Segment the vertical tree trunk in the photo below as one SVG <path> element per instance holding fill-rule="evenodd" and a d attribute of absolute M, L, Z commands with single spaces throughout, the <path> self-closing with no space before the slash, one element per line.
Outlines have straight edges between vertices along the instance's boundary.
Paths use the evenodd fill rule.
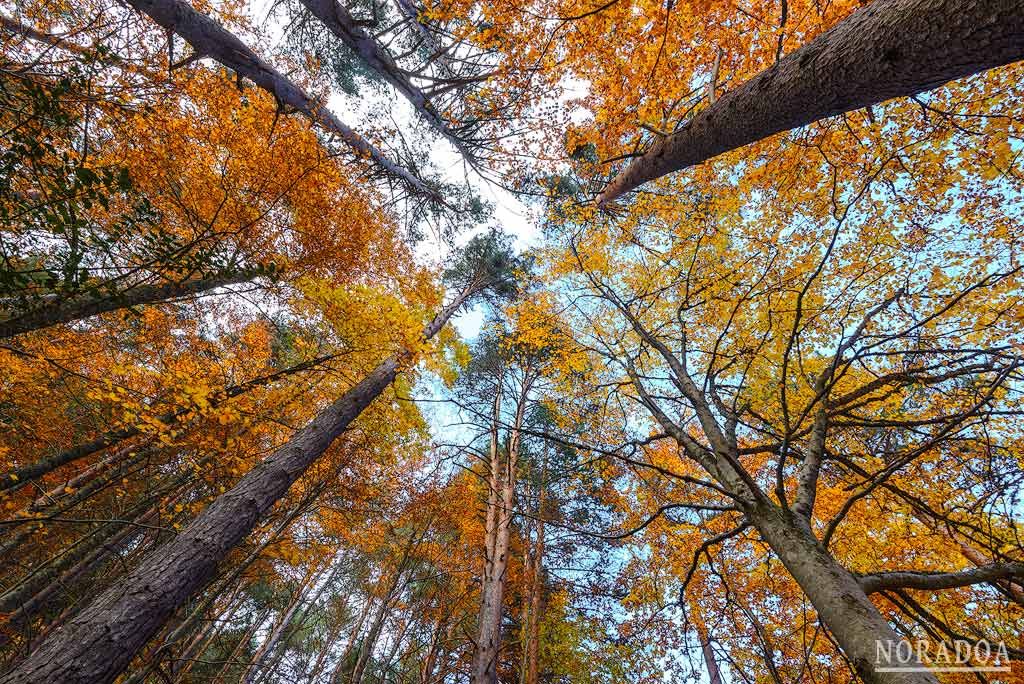
<path fill-rule="evenodd" d="M 708 677 L 709 684 L 722 684 L 722 680 L 719 667 L 705 626 L 701 623 L 697 625 L 697 632 Z"/>
<path fill-rule="evenodd" d="M 406 358 L 405 353 L 391 356 L 241 479 L 235 486 L 212 502 L 184 531 L 149 555 L 138 567 L 50 637 L 18 667 L 0 678 L 2 684 L 33 684 L 40 681 L 68 684 L 89 684 L 112 681 L 158 631 L 175 610 L 215 574 L 218 564 L 252 531 L 263 516 L 364 409 L 393 382 Z M 468 290 L 440 312 L 423 333 L 428 340 L 438 332 L 472 292 Z"/>
<path fill-rule="evenodd" d="M 491 480 L 497 489 L 497 496 L 489 495 L 488 520 L 490 515 L 491 502 L 495 500 L 493 547 L 485 564 L 480 620 L 472 680 L 473 684 L 497 684 L 497 666 L 501 643 L 501 624 L 507 572 L 510 536 L 516 483 L 516 473 L 522 426 L 530 383 L 524 380 L 522 391 L 517 403 L 514 421 L 503 460 L 497 453 L 496 427 L 499 421 L 500 404 L 496 401 L 492 439 L 492 471 L 497 469 L 500 474 L 496 479 L 492 475 Z"/>

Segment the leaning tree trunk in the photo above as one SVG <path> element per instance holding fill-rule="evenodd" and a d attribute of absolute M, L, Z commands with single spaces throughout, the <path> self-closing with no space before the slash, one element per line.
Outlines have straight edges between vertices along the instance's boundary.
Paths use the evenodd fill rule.
<path fill-rule="evenodd" d="M 402 353 L 391 356 L 247 474 L 236 485 L 216 499 L 182 533 L 147 556 L 135 570 L 98 597 L 86 609 L 47 638 L 23 663 L 0 679 L 3 684 L 27 684 L 39 682 L 59 682 L 69 684 L 111 682 L 158 631 L 175 610 L 213 577 L 220 562 L 252 531 L 263 516 L 368 405 L 394 381 L 408 354 Z M 473 292 L 469 289 L 441 311 L 424 331 L 424 338 L 431 339 Z"/>
<path fill-rule="evenodd" d="M 898 97 L 911 95 L 940 86 L 951 80 L 1024 59 L 1024 15 L 1019 0 L 876 0 L 737 88 L 725 94 L 674 133 L 656 142 L 648 152 L 634 161 L 607 185 L 597 202 L 601 206 L 644 183 L 778 133 L 828 117 Z"/>
<path fill-rule="evenodd" d="M 80 294 L 73 297 L 44 304 L 25 313 L 15 315 L 0 322 L 0 339 L 7 338 L 32 331 L 79 320 L 115 310 L 185 298 L 227 285 L 242 283 L 253 279 L 254 273 L 250 271 L 244 271 L 231 275 L 214 276 L 209 278 L 153 285 L 139 285 L 123 292 L 107 295 Z"/>
<path fill-rule="evenodd" d="M 748 510 L 748 517 L 763 539 L 775 553 L 812 603 L 822 623 L 840 646 L 860 677 L 869 684 L 938 684 L 930 672 L 879 672 L 877 666 L 878 642 L 899 643 L 901 639 L 871 602 L 853 575 L 838 563 L 813 535 L 806 522 L 770 503 L 762 503 Z"/>
<path fill-rule="evenodd" d="M 127 0 L 127 4 L 147 15 L 168 32 L 179 35 L 192 46 L 197 57 L 209 57 L 248 79 L 273 96 L 282 107 L 286 106 L 300 112 L 328 133 L 335 135 L 359 156 L 368 159 L 389 176 L 404 183 L 413 194 L 444 204 L 443 197 L 414 174 L 387 158 L 384 153 L 331 113 L 324 103 L 313 98 L 294 82 L 261 58 L 237 37 L 211 18 L 197 11 L 186 0 Z"/>

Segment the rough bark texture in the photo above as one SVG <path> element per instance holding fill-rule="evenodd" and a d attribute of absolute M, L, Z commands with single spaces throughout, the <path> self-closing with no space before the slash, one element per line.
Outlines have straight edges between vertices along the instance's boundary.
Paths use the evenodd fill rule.
<path fill-rule="evenodd" d="M 688 167 L 779 132 L 802 126 L 817 120 L 891 99 L 932 89 L 951 80 L 1024 59 L 1024 15 L 1019 0 L 876 0 L 736 89 L 725 94 L 673 134 L 661 140 L 610 182 L 598 199 L 600 206 L 651 180 Z"/>
<path fill-rule="evenodd" d="M 39 682 L 59 682 L 69 684 L 112 682 L 177 609 L 215 575 L 219 563 L 252 531 L 263 516 L 364 409 L 394 381 L 403 360 L 402 355 L 391 356 L 245 476 L 234 487 L 217 498 L 182 533 L 146 557 L 138 567 L 98 597 L 86 609 L 47 638 L 24 662 L 0 679 L 3 684 L 31 684 Z M 423 332 L 428 339 L 435 335 L 465 300 L 465 293 L 442 311 Z"/>
<path fill-rule="evenodd" d="M 391 161 L 379 150 L 330 112 L 323 103 L 317 101 L 269 64 L 261 59 L 239 39 L 211 18 L 197 11 L 183 0 L 126 0 L 129 5 L 151 17 L 155 22 L 167 30 L 179 35 L 191 44 L 197 55 L 211 58 L 247 78 L 272 95 L 281 104 L 299 111 L 327 131 L 336 135 L 348 146 L 361 156 L 369 159 L 390 176 L 403 182 L 413 193 L 443 203 L 443 198 L 413 174 Z"/>
<path fill-rule="evenodd" d="M 244 272 L 230 276 L 221 276 L 176 283 L 172 282 L 159 285 L 140 285 L 118 295 L 93 297 L 89 295 L 80 295 L 73 298 L 44 305 L 31 311 L 0 322 L 0 339 L 6 338 L 59 324 L 78 320 L 120 309 L 178 299 L 201 293 L 223 286 L 244 282 L 253 279 L 252 273 Z"/>

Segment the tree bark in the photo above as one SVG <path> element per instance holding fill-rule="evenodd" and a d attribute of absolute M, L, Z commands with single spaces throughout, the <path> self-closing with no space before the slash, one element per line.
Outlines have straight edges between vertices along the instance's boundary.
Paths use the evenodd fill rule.
<path fill-rule="evenodd" d="M 609 183 L 597 200 L 599 207 L 651 180 L 694 165 L 779 132 L 806 125 L 823 118 L 938 87 L 948 81 L 1024 59 L 1024 15 L 1018 0 L 875 0 L 736 89 L 725 94 L 675 132 L 653 144 L 648 152 L 634 161 Z"/>
<path fill-rule="evenodd" d="M 155 285 L 138 285 L 123 292 L 99 296 L 80 294 L 64 300 L 58 299 L 22 314 L 17 314 L 0 322 L 0 339 L 7 338 L 60 324 L 79 320 L 115 310 L 185 298 L 224 286 L 245 282 L 253 279 L 255 275 L 247 270 L 236 274 Z"/>
<path fill-rule="evenodd" d="M 255 527 L 257 523 L 361 412 L 393 382 L 409 355 L 403 352 L 388 358 L 362 380 L 326 409 L 203 511 L 181 534 L 147 556 L 133 572 L 95 599 L 93 603 L 48 638 L 40 647 L 15 669 L 0 678 L 2 684 L 28 684 L 41 681 L 80 684 L 113 681 L 174 612 L 215 574 L 218 565 Z M 439 313 L 423 332 L 426 340 L 434 336 L 473 291 L 465 291 Z"/>
<path fill-rule="evenodd" d="M 403 182 L 412 193 L 444 205 L 444 198 L 409 171 L 389 160 L 385 155 L 327 109 L 325 104 L 314 99 L 283 74 L 259 57 L 237 37 L 211 18 L 197 11 L 183 0 L 127 0 L 127 4 L 150 17 L 163 28 L 179 35 L 191 44 L 198 57 L 209 57 L 250 80 L 269 93 L 281 104 L 297 110 L 328 132 L 336 135 L 349 147 L 360 156 L 368 159 L 393 178 Z"/>
<path fill-rule="evenodd" d="M 500 404 L 496 399 L 492 438 L 491 484 L 497 487 L 497 496 L 489 495 L 488 521 L 491 521 L 491 502 L 495 501 L 493 543 L 489 556 L 485 561 L 480 619 L 472 679 L 472 684 L 497 684 L 497 665 L 501 642 L 501 624 L 508 563 L 510 534 L 515 494 L 517 463 L 521 436 L 520 432 L 524 416 L 529 386 L 528 380 L 524 379 L 522 390 L 517 402 L 515 416 L 503 462 L 499 464 L 500 457 L 497 453 L 497 426 L 499 419 Z M 496 467 L 500 474 L 496 479 L 493 474 Z"/>
<path fill-rule="evenodd" d="M 813 535 L 806 523 L 773 504 L 763 503 L 748 510 L 748 518 L 802 589 L 816 610 L 820 619 L 837 641 L 859 675 L 870 684 L 936 684 L 937 680 L 930 672 L 879 672 L 877 668 L 878 642 L 900 643 L 901 639 L 870 601 L 855 577 L 835 560 Z"/>

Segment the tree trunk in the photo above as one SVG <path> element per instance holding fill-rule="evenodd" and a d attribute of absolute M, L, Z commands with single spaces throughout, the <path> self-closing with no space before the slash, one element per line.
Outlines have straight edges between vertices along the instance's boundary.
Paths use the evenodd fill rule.
<path fill-rule="evenodd" d="M 330 134 L 336 135 L 359 156 L 370 160 L 390 176 L 404 183 L 412 193 L 444 204 L 444 198 L 412 173 L 391 161 L 378 149 L 330 112 L 324 103 L 315 100 L 283 74 L 259 57 L 238 38 L 209 17 L 197 11 L 183 0 L 127 0 L 127 4 L 150 17 L 167 31 L 178 34 L 193 46 L 196 56 L 212 58 L 224 66 L 247 78 L 272 95 L 282 106 L 286 105 L 302 113 Z"/>
<path fill-rule="evenodd" d="M 138 567 L 50 637 L 18 667 L 0 678 L 2 684 L 28 684 L 41 681 L 80 684 L 112 681 L 158 631 L 175 610 L 215 574 L 218 564 L 252 531 L 263 516 L 365 408 L 394 381 L 408 354 L 404 353 L 391 356 L 247 474 L 231 489 L 217 498 L 182 533 L 146 557 Z M 473 291 L 467 290 L 441 311 L 423 332 L 426 340 L 434 336 Z"/>
<path fill-rule="evenodd" d="M 538 519 L 536 523 L 536 539 L 532 555 L 531 586 L 529 601 L 529 608 L 526 633 L 524 684 L 539 684 L 539 632 L 544 583 L 544 523 L 542 517 L 542 513 L 538 513 Z M 542 487 L 538 511 L 543 510 L 543 489 Z"/>
<path fill-rule="evenodd" d="M 936 678 L 929 672 L 877 672 L 878 642 L 892 642 L 893 647 L 902 640 L 870 601 L 854 576 L 839 564 L 815 538 L 805 522 L 772 504 L 763 503 L 748 509 L 748 517 L 764 541 L 770 546 L 810 600 L 823 624 L 834 637 L 860 677 L 870 684 L 936 684 Z"/>
<path fill-rule="evenodd" d="M 698 632 L 703 658 L 707 672 L 709 684 L 722 684 L 722 680 L 719 667 L 708 635 L 706 631 L 703 627 L 699 627 Z"/>
<path fill-rule="evenodd" d="M 250 642 L 258 627 L 269 615 L 270 609 L 263 610 L 241 636 L 233 649 L 210 684 L 220 684 L 227 675 L 232 666 L 242 664 L 237 661 L 238 656 L 246 645 Z"/>
<path fill-rule="evenodd" d="M 306 591 L 315 579 L 315 575 L 309 571 L 306 576 L 295 591 L 289 604 L 279 617 L 270 633 L 256 654 L 242 678 L 243 684 L 253 684 L 259 676 L 261 667 L 268 653 L 273 652 L 295 614 L 301 607 L 305 600 Z"/>
<path fill-rule="evenodd" d="M 828 117 L 898 97 L 908 96 L 940 86 L 951 80 L 1024 59 L 1024 13 L 1018 0 L 875 0 L 736 89 L 726 93 L 674 133 L 654 143 L 648 152 L 634 161 L 609 183 L 597 200 L 600 207 L 644 183 L 778 133 Z"/>
<path fill-rule="evenodd" d="M 213 277 L 176 283 L 172 282 L 159 285 L 139 285 L 122 292 L 99 297 L 88 294 L 81 294 L 65 300 L 58 300 L 5 320 L 0 320 L 0 339 L 7 338 L 59 324 L 70 322 L 125 308 L 180 299 L 224 286 L 253 280 L 254 274 L 250 271 L 243 271 L 236 274 Z"/>
<path fill-rule="evenodd" d="M 529 383 L 524 379 L 522 391 L 517 403 L 515 416 L 503 464 L 496 463 L 501 457 L 492 456 L 492 471 L 491 482 L 497 486 L 498 492 L 496 497 L 489 494 L 488 522 L 491 520 L 491 502 L 496 499 L 497 509 L 494 513 L 493 546 L 485 563 L 480 619 L 472 684 L 497 684 L 497 665 L 501 642 L 501 623 L 508 562 L 510 534 L 515 494 L 517 464 L 520 441 L 520 431 L 524 416 Z M 500 406 L 496 399 L 495 405 L 494 426 L 492 433 L 492 455 L 498 451 L 496 437 Z M 496 483 L 493 474 L 496 464 L 499 474 Z"/>

